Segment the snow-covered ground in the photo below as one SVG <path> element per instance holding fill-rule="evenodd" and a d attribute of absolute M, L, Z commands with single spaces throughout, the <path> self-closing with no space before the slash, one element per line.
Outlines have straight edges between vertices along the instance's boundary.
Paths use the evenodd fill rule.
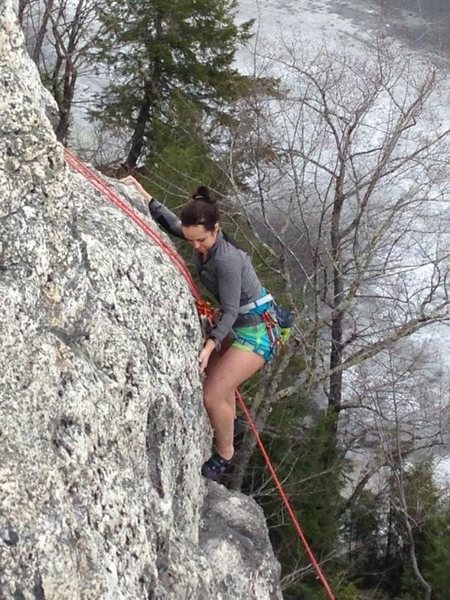
<path fill-rule="evenodd" d="M 448 0 L 239 0 L 238 18 L 242 20 L 255 19 L 255 31 L 260 35 L 275 42 L 287 36 L 300 35 L 303 40 L 312 47 L 316 47 L 325 41 L 328 45 L 341 44 L 357 46 L 357 41 L 368 41 L 375 35 L 389 36 L 393 39 L 406 44 L 412 49 L 435 53 L 450 67 L 450 14 Z"/>
<path fill-rule="evenodd" d="M 332 0 L 240 0 L 238 16 L 243 20 L 255 19 L 254 30 L 259 34 L 270 39 L 275 42 L 287 35 L 301 35 L 305 41 L 315 47 L 322 39 L 333 40 L 364 37 L 367 35 L 361 23 L 338 14 L 334 11 L 337 3 Z"/>

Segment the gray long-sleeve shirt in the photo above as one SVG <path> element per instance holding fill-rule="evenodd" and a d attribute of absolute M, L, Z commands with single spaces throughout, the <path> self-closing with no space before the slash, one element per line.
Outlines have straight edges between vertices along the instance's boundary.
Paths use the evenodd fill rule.
<path fill-rule="evenodd" d="M 239 315 L 239 307 L 254 301 L 260 297 L 262 285 L 254 270 L 249 257 L 245 252 L 234 245 L 219 231 L 216 242 L 209 251 L 206 261 L 203 261 L 202 256 L 199 252 L 194 251 L 196 268 L 202 283 L 209 292 L 214 295 L 221 308 L 221 315 L 209 336 L 215 341 L 217 348 L 234 326 L 253 324 L 259 320 L 252 315 Z M 149 203 L 149 211 L 153 217 L 166 231 L 184 239 L 180 220 L 173 212 L 156 200 Z"/>

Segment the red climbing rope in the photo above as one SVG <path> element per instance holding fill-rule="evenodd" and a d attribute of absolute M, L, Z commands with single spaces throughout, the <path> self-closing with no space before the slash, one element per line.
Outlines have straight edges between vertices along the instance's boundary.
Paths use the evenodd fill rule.
<path fill-rule="evenodd" d="M 272 463 L 270 457 L 267 452 L 254 422 L 246 405 L 237 389 L 236 394 L 242 409 L 247 419 L 258 446 L 280 497 L 299 537 L 303 545 L 308 558 L 316 573 L 318 578 L 323 586 L 329 600 L 335 600 L 334 595 L 326 578 L 309 544 L 297 518 L 287 495 Z"/>
<path fill-rule="evenodd" d="M 64 152 L 66 162 L 76 171 L 85 177 L 93 186 L 130 217 L 136 224 L 160 246 L 185 278 L 198 306 L 206 313 L 207 309 L 205 304 L 201 299 L 200 293 L 188 269 L 183 260 L 173 247 L 154 231 L 129 203 L 123 200 L 115 191 L 111 189 L 101 177 L 82 163 L 78 157 L 65 147 Z M 285 491 L 262 441 L 252 417 L 239 391 L 237 391 L 236 395 L 249 424 L 252 432 L 282 501 L 304 547 L 309 560 L 323 586 L 329 600 L 336 600 L 323 572 L 304 534 Z"/>
<path fill-rule="evenodd" d="M 121 199 L 119 195 L 111 189 L 103 179 L 99 175 L 82 163 L 78 157 L 65 147 L 64 152 L 66 162 L 75 170 L 81 174 L 99 191 L 107 197 L 110 201 L 124 212 L 149 236 L 169 255 L 172 261 L 182 274 L 186 280 L 196 300 L 201 302 L 201 296 L 189 271 L 183 260 L 169 243 L 168 243 L 156 233 L 130 204 Z"/>

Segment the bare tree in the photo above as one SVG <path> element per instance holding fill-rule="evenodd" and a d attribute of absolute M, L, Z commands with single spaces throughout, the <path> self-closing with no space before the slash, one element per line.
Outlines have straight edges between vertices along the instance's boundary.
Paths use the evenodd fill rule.
<path fill-rule="evenodd" d="M 381 390 L 379 385 L 375 397 L 368 396 L 368 403 L 373 407 L 374 426 L 371 434 L 378 442 L 375 452 L 378 456 L 379 462 L 388 468 L 390 476 L 386 478 L 390 485 L 388 496 L 391 511 L 402 525 L 412 571 L 423 591 L 424 600 L 431 599 L 432 585 L 424 578 L 417 555 L 415 535 L 421 528 L 426 515 L 419 516 L 420 510 L 411 510 L 411 484 L 408 485 L 408 474 L 411 465 L 416 460 L 424 460 L 436 446 L 444 444 L 443 433 L 447 429 L 443 426 L 442 415 L 442 390 L 439 385 L 433 385 L 433 379 L 426 372 L 422 378 L 417 374 L 426 364 L 420 364 L 422 357 L 418 356 L 412 361 L 410 347 L 397 354 L 392 348 L 384 353 L 384 367 L 385 379 Z M 392 518 L 390 518 L 387 540 L 391 539 Z M 387 560 L 390 560 L 388 543 L 386 550 Z M 419 391 L 415 385 L 421 380 L 422 385 Z M 423 379 L 428 379 L 428 387 L 423 385 Z M 367 428 L 371 419 L 366 419 Z"/>
<path fill-rule="evenodd" d="M 282 259 L 281 270 L 289 266 L 288 292 L 303 285 L 308 308 L 302 315 L 301 329 L 298 333 L 306 369 L 308 392 L 313 395 L 320 383 L 326 396 L 329 413 L 336 416 L 332 433 L 336 434 L 338 418 L 342 406 L 344 373 L 427 325 L 448 319 L 448 266 L 449 246 L 438 216 L 448 201 L 448 179 L 449 131 L 433 118 L 439 82 L 437 69 L 425 61 L 417 65 L 409 58 L 392 56 L 387 48 L 378 46 L 370 56 L 356 57 L 324 53 L 312 59 L 300 55 L 295 47 L 286 47 L 284 57 L 266 56 L 266 60 L 290 77 L 284 95 L 278 99 L 255 98 L 243 108 L 247 113 L 245 138 L 240 139 L 238 130 L 230 146 L 236 148 L 245 144 L 250 151 L 253 179 L 248 182 L 255 192 L 241 200 L 242 208 L 260 220 Z M 295 381 L 272 395 L 272 402 L 297 393 L 299 382 Z M 231 181 L 239 180 L 239 166 L 231 162 Z"/>
<path fill-rule="evenodd" d="M 440 75 L 434 65 L 379 45 L 355 57 L 343 52 L 310 57 L 293 46 L 285 47 L 283 55 L 266 51 L 262 58 L 271 76 L 279 76 L 281 93 L 277 99 L 251 94 L 241 106 L 244 117 L 230 139 L 229 178 L 243 213 L 277 262 L 276 276 L 284 285 L 287 299 L 298 305 L 299 319 L 295 343 L 270 375 L 266 374 L 262 388 L 256 393 L 252 411 L 261 429 L 277 401 L 313 399 L 329 413 L 330 438 L 343 449 L 370 454 L 372 444 L 379 444 L 379 418 L 387 432 L 388 422 L 402 458 L 444 445 L 442 411 L 437 400 L 430 410 L 408 410 L 416 401 L 425 407 L 426 377 L 419 378 L 417 356 L 402 364 L 385 358 L 414 347 L 411 337 L 424 327 L 449 321 L 448 271 L 450 248 L 446 213 L 449 197 L 449 131 L 442 123 Z M 375 452 L 364 464 L 358 479 L 348 483 L 347 508 L 390 464 L 389 454 Z M 414 531 L 405 522 L 413 571 L 425 594 L 430 593 L 415 558 Z M 254 445 L 251 439 L 246 439 L 241 454 L 242 462 L 234 482 L 239 488 Z M 388 376 L 393 372 L 397 375 L 395 424 L 392 428 L 393 383 Z M 292 374 L 292 360 L 300 361 L 304 371 Z M 399 380 L 409 392 L 399 402 Z M 246 177 L 247 191 L 244 196 L 238 186 Z M 298 425 L 293 424 L 292 436 L 302 435 Z M 243 164 L 233 158 L 246 155 L 248 162 Z M 449 405 L 448 397 L 439 397 L 445 408 Z M 334 467 L 324 461 L 322 473 Z M 398 492 L 399 502 L 408 500 Z"/>
<path fill-rule="evenodd" d="M 93 45 L 97 36 L 101 34 L 96 16 L 101 4 L 98 0 L 22 0 L 19 6 L 19 18 L 25 33 L 30 54 L 38 67 L 45 85 L 49 87 L 57 103 L 59 115 L 56 131 L 59 141 L 66 141 L 68 133 L 76 86 L 80 75 L 90 71 L 89 60 L 89 52 Z"/>

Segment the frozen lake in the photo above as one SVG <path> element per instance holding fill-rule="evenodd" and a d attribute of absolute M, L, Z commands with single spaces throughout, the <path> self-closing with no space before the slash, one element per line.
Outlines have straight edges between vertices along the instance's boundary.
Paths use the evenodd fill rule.
<path fill-rule="evenodd" d="M 449 0 L 239 0 L 240 13 L 246 18 L 256 18 L 260 24 L 262 32 L 294 32 L 313 40 L 320 32 L 348 34 L 361 38 L 384 27 L 385 32 L 417 49 L 431 50 L 450 60 L 450 9 Z"/>

